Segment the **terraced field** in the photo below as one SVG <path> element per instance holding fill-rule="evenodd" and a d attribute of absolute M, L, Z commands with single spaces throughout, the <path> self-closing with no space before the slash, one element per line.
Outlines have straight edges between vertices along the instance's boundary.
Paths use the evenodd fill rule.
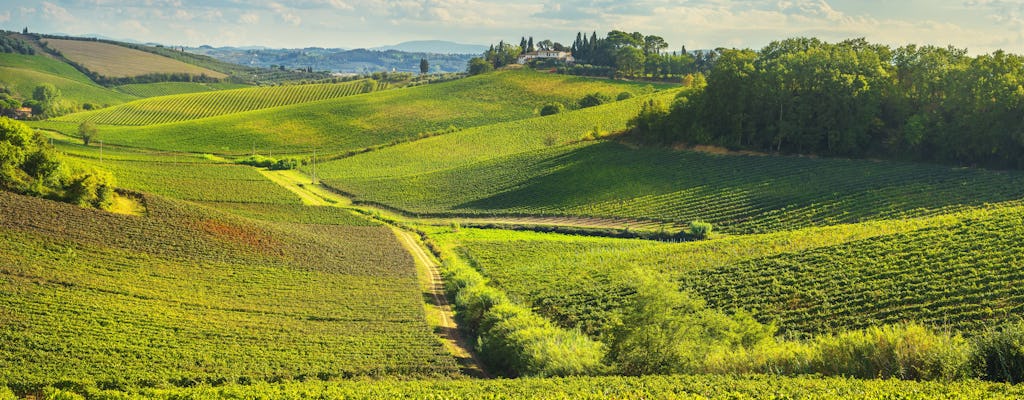
<path fill-rule="evenodd" d="M 217 91 L 213 93 L 191 93 L 165 96 L 135 101 L 115 107 L 89 112 L 78 113 L 56 118 L 55 121 L 78 123 L 84 121 L 91 121 L 97 124 L 135 126 L 152 125 L 218 116 L 262 109 L 338 98 L 366 92 L 365 81 L 353 81 L 348 83 L 276 86 Z M 388 85 L 380 83 L 373 89 L 383 89 Z"/>
<path fill-rule="evenodd" d="M 105 77 L 113 78 L 122 77 L 131 77 L 157 73 L 182 73 L 197 76 L 205 76 L 218 79 L 227 78 L 226 74 L 158 55 L 113 44 L 86 40 L 73 40 L 44 38 L 40 40 L 48 47 L 57 50 L 66 58 L 83 66 L 90 71 Z"/>
<path fill-rule="evenodd" d="M 327 179 L 330 184 L 354 195 L 360 200 L 376 202 L 421 214 L 488 215 L 556 215 L 624 218 L 686 224 L 697 219 L 713 223 L 717 230 L 729 233 L 760 233 L 880 219 L 906 218 L 933 215 L 1024 198 L 1024 174 L 919 164 L 856 160 L 724 155 L 650 148 L 635 148 L 612 142 L 589 142 L 482 160 L 454 161 L 435 167 L 419 161 L 395 163 L 393 169 L 379 167 L 399 158 L 416 159 L 434 147 L 425 141 L 339 161 L 336 167 L 351 178 Z M 532 137 L 543 137 L 545 131 L 539 128 Z"/>

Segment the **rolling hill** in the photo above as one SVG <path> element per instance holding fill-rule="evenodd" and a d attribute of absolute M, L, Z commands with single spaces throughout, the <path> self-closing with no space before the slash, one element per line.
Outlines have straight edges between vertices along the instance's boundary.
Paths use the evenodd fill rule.
<path fill-rule="evenodd" d="M 272 151 L 276 154 L 295 153 L 308 153 L 314 146 L 325 153 L 339 153 L 477 126 L 533 117 L 545 103 L 555 101 L 571 104 L 588 93 L 599 91 L 613 96 L 624 91 L 639 93 L 651 90 L 650 85 L 554 75 L 524 70 L 510 70 L 488 75 L 429 85 L 376 92 L 368 94 L 182 122 L 136 127 L 101 127 L 100 132 L 108 143 L 155 149 L 231 154 L 249 153 L 254 145 L 260 152 Z M 77 124 L 66 124 L 62 129 L 70 134 Z M 179 107 L 173 107 L 167 113 L 181 112 Z M 77 115 L 67 115 L 65 119 L 74 121 Z M 219 93 L 203 94 L 215 97 Z"/>
<path fill-rule="evenodd" d="M 0 54 L 0 83 L 13 91 L 17 97 L 24 99 L 31 99 L 34 89 L 41 84 L 46 83 L 53 84 L 61 93 L 63 98 L 70 100 L 80 105 L 87 103 L 98 105 L 111 105 L 123 103 L 138 98 L 133 95 L 115 91 L 99 85 L 71 66 L 55 59 L 38 55 Z"/>
<path fill-rule="evenodd" d="M 179 61 L 158 55 L 109 43 L 86 40 L 77 40 L 44 38 L 39 40 L 48 47 L 59 52 L 62 56 L 80 65 L 99 76 L 107 78 L 117 78 L 134 77 L 152 74 L 184 74 L 198 77 L 203 76 L 216 79 L 227 78 L 226 74 Z"/>

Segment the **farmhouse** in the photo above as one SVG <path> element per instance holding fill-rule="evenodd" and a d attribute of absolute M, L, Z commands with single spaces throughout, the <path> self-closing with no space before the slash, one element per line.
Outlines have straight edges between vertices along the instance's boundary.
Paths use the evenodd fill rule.
<path fill-rule="evenodd" d="M 533 59 L 553 59 L 563 61 L 567 63 L 571 63 L 575 61 L 573 56 L 570 52 L 549 50 L 543 50 L 541 51 L 530 52 L 519 55 L 518 64 L 524 64 Z"/>
<path fill-rule="evenodd" d="M 13 115 L 14 119 L 22 119 L 20 120 L 28 119 L 32 117 L 32 108 L 25 107 L 21 107 L 13 110 Z"/>

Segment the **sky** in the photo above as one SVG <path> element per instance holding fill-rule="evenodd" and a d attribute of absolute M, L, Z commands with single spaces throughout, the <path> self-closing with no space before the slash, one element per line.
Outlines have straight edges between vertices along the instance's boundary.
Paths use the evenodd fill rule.
<path fill-rule="evenodd" d="M 600 37 L 614 29 L 663 36 L 673 50 L 685 45 L 689 50 L 730 47 L 759 49 L 771 41 L 799 36 L 812 36 L 831 41 L 862 37 L 874 42 L 897 46 L 910 43 L 963 47 L 975 55 L 1000 49 L 1024 55 L 1024 0 L 760 0 L 738 1 L 712 0 L 595 0 L 591 1 L 435 0 L 35 0 L 0 0 L 0 29 L 78 35 L 96 34 L 112 38 L 175 45 L 357 48 L 387 45 L 414 40 L 441 40 L 485 45 L 502 40 L 517 42 L 522 35 L 570 44 L 578 31 L 597 31 Z"/>

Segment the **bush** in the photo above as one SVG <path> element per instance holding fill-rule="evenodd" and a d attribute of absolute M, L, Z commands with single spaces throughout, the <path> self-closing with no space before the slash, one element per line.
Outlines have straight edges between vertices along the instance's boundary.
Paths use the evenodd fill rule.
<path fill-rule="evenodd" d="M 540 115 L 543 116 L 552 115 L 560 113 L 565 110 L 565 106 L 563 104 L 556 102 L 552 102 L 554 103 L 549 103 L 543 106 L 540 111 Z"/>
<path fill-rule="evenodd" d="M 500 304 L 495 306 L 485 315 L 481 325 L 480 349 L 489 367 L 497 370 L 508 376 L 559 376 L 592 375 L 602 373 L 605 369 L 602 363 L 604 356 L 604 347 L 599 343 L 591 340 L 579 332 L 559 329 L 543 318 L 523 308 L 510 304 Z"/>
<path fill-rule="evenodd" d="M 619 101 L 625 100 L 629 99 L 633 97 L 632 93 L 627 91 L 623 91 L 617 95 L 616 100 Z"/>
<path fill-rule="evenodd" d="M 17 398 L 15 394 L 13 392 L 9 387 L 0 385 L 0 400 L 16 400 Z"/>
<path fill-rule="evenodd" d="M 972 356 L 972 363 L 980 373 L 982 378 L 986 380 L 1006 382 L 1015 384 L 1024 382 L 1024 321 L 1011 324 L 1007 324 L 997 328 L 993 328 L 975 338 L 974 343 L 974 350 Z"/>
<path fill-rule="evenodd" d="M 700 221 L 695 221 L 690 224 L 689 231 L 690 235 L 694 238 L 700 240 L 706 239 L 710 237 L 712 233 L 713 227 L 711 223 Z"/>
<path fill-rule="evenodd" d="M 611 97 L 606 94 L 598 92 L 594 92 L 586 95 L 577 102 L 581 108 L 586 108 L 596 106 L 607 103 L 611 101 Z"/>
<path fill-rule="evenodd" d="M 65 201 L 75 204 L 103 209 L 109 208 L 113 204 L 114 196 L 114 179 L 110 174 L 94 171 L 93 172 L 81 173 L 72 177 L 66 186 L 65 197 Z"/>
<path fill-rule="evenodd" d="M 837 335 L 819 337 L 813 344 L 816 354 L 811 366 L 812 372 L 833 376 L 844 376 L 867 379 L 880 378 L 893 378 L 919 380 L 957 379 L 969 376 L 969 345 L 963 338 L 934 332 L 918 324 L 891 325 L 841 333 Z"/>

